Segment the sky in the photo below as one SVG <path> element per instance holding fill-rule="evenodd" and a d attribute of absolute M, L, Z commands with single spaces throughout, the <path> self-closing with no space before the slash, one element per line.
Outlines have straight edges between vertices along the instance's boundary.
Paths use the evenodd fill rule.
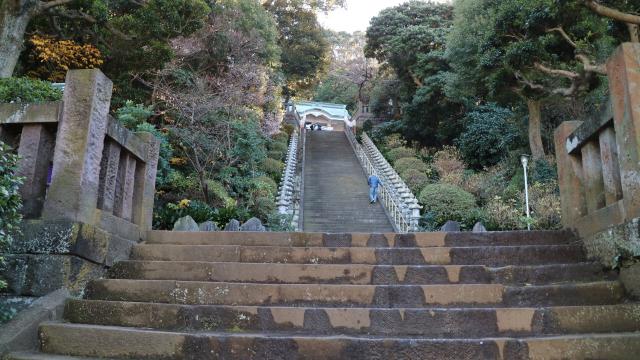
<path fill-rule="evenodd" d="M 348 32 L 365 31 L 369 24 L 370 19 L 375 16 L 383 9 L 397 5 L 409 1 L 407 0 L 347 0 L 347 9 L 339 9 L 331 12 L 327 15 L 323 14 L 319 14 L 319 19 L 322 26 L 335 31 L 344 31 Z M 439 0 L 436 2 L 445 2 L 445 0 Z"/>

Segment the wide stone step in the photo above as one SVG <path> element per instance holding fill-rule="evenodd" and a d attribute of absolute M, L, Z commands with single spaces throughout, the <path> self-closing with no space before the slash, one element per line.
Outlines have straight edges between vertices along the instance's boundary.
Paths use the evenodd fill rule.
<path fill-rule="evenodd" d="M 147 234 L 146 244 L 205 245 L 275 246 L 314 247 L 429 247 L 439 246 L 454 247 L 477 246 L 551 245 L 567 245 L 577 240 L 569 233 L 562 231 L 534 231 L 490 232 L 480 233 L 464 232 L 446 233 L 442 232 L 401 234 L 389 233 L 382 234 L 370 233 L 345 233 L 337 234 L 292 232 L 294 233 L 264 232 L 193 232 L 151 231 Z"/>
<path fill-rule="evenodd" d="M 515 339 L 509 338 L 459 339 L 411 339 L 375 337 L 276 335 L 241 333 L 183 333 L 91 325 L 47 323 L 40 327 L 42 351 L 46 353 L 121 359 L 304 359 L 312 360 L 343 359 L 396 359 L 400 360 L 485 359 L 535 360 L 542 359 L 598 359 L 619 360 L 635 359 L 640 350 L 640 333 L 598 334 L 585 334 L 550 337 Z"/>
<path fill-rule="evenodd" d="M 86 291 L 86 298 L 93 300 L 128 301 L 204 305 L 276 305 L 362 307 L 388 307 L 392 308 L 407 307 L 506 306 L 520 307 L 525 306 L 599 305 L 620 303 L 625 291 L 619 282 L 611 281 L 554 285 L 528 286 L 507 286 L 496 284 L 426 285 L 339 285 L 317 284 L 257 284 L 185 281 L 103 279 L 90 282 Z"/>
<path fill-rule="evenodd" d="M 484 247 L 458 247 L 404 248 L 311 247 L 306 248 L 296 247 L 213 245 L 161 245 L 143 244 L 132 247 L 131 260 L 181 261 L 230 262 L 321 264 L 349 264 L 426 265 L 484 265 L 488 266 L 531 265 L 580 262 L 584 260 L 583 247 L 571 245 L 488 246 Z"/>
<path fill-rule="evenodd" d="M 259 283 L 328 284 L 392 285 L 397 284 L 452 284 L 456 283 L 467 284 L 479 283 L 520 284 L 547 284 L 567 282 L 602 280 L 607 277 L 599 264 L 589 263 L 525 266 L 513 266 L 494 268 L 477 265 L 417 265 L 407 266 L 335 264 L 285 264 L 200 262 L 178 261 L 123 261 L 114 265 L 109 272 L 109 277 L 119 279 L 171 280 L 194 281 L 240 282 Z"/>
<path fill-rule="evenodd" d="M 89 357 L 81 357 L 62 355 L 49 354 L 34 352 L 17 352 L 6 355 L 3 359 L 6 360 L 99 360 L 99 358 Z"/>
<path fill-rule="evenodd" d="M 204 306 L 80 300 L 71 300 L 66 304 L 65 319 L 73 323 L 148 328 L 177 331 L 224 331 L 247 332 L 292 332 L 310 334 L 376 335 L 394 337 L 410 336 L 440 338 L 477 338 L 497 336 L 521 336 L 588 333 L 631 332 L 640 330 L 640 304 L 598 306 L 533 308 L 420 309 L 354 308 L 257 307 L 251 306 Z"/>

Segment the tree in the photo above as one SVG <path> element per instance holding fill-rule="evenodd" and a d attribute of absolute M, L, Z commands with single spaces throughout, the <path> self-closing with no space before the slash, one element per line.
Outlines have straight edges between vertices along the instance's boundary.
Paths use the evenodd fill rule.
<path fill-rule="evenodd" d="M 619 0 L 617 1 L 609 1 L 614 7 L 607 6 L 595 0 L 584 0 L 584 4 L 590 9 L 597 14 L 626 24 L 629 34 L 630 42 L 640 42 L 640 16 L 637 15 L 640 9 L 640 5 L 634 4 L 630 1 Z M 628 11 L 619 10 L 621 9 L 624 9 Z"/>
<path fill-rule="evenodd" d="M 325 38 L 313 8 L 301 1 L 281 0 L 271 0 L 264 3 L 264 8 L 274 16 L 279 30 L 278 44 L 282 50 L 281 61 L 282 69 L 286 82 L 284 89 L 284 96 L 288 99 L 302 92 L 310 91 L 327 68 L 328 60 L 329 45 Z"/>
<path fill-rule="evenodd" d="M 69 0 L 5 0 L 0 3 L 0 77 L 8 77 L 12 75 L 23 48 L 25 33 L 31 31 L 54 36 L 63 39 L 75 40 L 81 43 L 90 43 L 98 47 L 107 58 L 107 68 L 113 63 L 118 65 L 120 73 L 160 67 L 170 58 L 170 48 L 166 45 L 169 39 L 182 35 L 188 35 L 202 26 L 210 9 L 205 0 L 149 0 L 145 1 Z M 136 65 L 121 67 L 121 63 Z"/>
<path fill-rule="evenodd" d="M 452 65 L 454 76 L 449 78 L 449 96 L 480 101 L 492 100 L 505 104 L 517 104 L 523 100 L 527 105 L 529 116 L 529 144 L 534 158 L 544 157 L 544 151 L 541 134 L 541 104 L 547 97 L 577 97 L 599 85 L 599 75 L 606 73 L 600 64 L 610 53 L 615 43 L 609 20 L 595 15 L 579 2 L 543 0 L 507 0 L 498 2 L 486 0 L 457 0 L 455 4 L 454 26 L 447 40 L 447 57 Z"/>
<path fill-rule="evenodd" d="M 404 136 L 409 140 L 416 141 L 424 145 L 438 145 L 451 142 L 456 136 L 462 105 L 446 97 L 444 89 L 445 81 L 449 66 L 444 56 L 446 35 L 452 26 L 453 10 L 451 5 L 428 2 L 412 1 L 401 5 L 383 10 L 379 15 L 372 19 L 366 34 L 367 42 L 364 55 L 377 59 L 384 68 L 391 68 L 399 81 L 400 88 L 396 93 L 397 98 L 392 100 L 395 115 L 400 116 L 399 102 L 404 103 L 402 118 Z"/>

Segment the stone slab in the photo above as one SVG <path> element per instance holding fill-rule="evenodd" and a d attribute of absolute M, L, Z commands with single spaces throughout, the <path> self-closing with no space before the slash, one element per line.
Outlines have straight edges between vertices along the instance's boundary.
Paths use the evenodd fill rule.
<path fill-rule="evenodd" d="M 62 102 L 49 102 L 51 103 L 31 104 L 24 104 L 20 103 L 8 104 L 6 103 L 0 104 L 0 124 L 27 124 L 50 123 L 58 123 L 62 109 Z"/>
<path fill-rule="evenodd" d="M 21 312 L 12 320 L 8 323 L 0 327 L 0 358 L 9 353 L 9 352 L 34 350 L 38 348 L 39 343 L 38 338 L 38 328 L 41 323 L 45 321 L 60 320 L 63 314 L 65 302 L 70 298 L 69 292 L 64 289 L 60 289 L 45 296 L 37 300 L 28 308 Z"/>

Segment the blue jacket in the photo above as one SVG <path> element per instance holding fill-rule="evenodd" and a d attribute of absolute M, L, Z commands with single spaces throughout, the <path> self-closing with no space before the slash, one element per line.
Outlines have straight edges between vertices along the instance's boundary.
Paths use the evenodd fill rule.
<path fill-rule="evenodd" d="M 380 185 L 382 185 L 382 181 L 375 175 L 371 175 L 368 179 L 368 185 L 373 188 L 377 188 Z"/>

